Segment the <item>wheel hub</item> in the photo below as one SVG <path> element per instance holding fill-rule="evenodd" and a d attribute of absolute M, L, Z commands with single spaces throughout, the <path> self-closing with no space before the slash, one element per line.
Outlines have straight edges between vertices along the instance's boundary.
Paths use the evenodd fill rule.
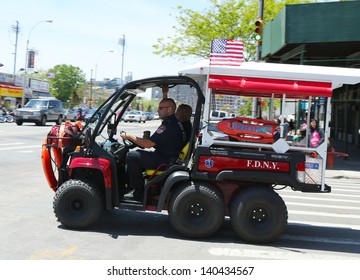
<path fill-rule="evenodd" d="M 250 218 L 253 222 L 258 223 L 264 223 L 267 219 L 268 218 L 265 209 L 261 208 L 262 207 L 259 207 L 255 208 L 251 211 Z"/>
<path fill-rule="evenodd" d="M 188 211 L 189 215 L 197 217 L 204 215 L 204 209 L 201 205 L 200 203 L 192 203 L 189 207 Z"/>
<path fill-rule="evenodd" d="M 83 207 L 83 203 L 81 201 L 77 200 L 76 200 L 71 203 L 72 207 L 73 210 L 78 211 L 82 209 Z"/>

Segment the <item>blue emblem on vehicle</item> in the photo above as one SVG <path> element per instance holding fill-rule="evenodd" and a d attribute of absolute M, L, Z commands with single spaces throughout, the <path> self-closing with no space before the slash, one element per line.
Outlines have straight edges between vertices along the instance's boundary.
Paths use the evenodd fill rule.
<path fill-rule="evenodd" d="M 214 165 L 214 161 L 213 160 L 209 158 L 210 159 L 205 160 L 205 166 L 208 168 L 212 168 Z"/>

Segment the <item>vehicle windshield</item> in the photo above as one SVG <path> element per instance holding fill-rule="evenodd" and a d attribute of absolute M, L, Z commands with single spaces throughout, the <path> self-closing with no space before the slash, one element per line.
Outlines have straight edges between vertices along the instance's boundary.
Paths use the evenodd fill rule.
<path fill-rule="evenodd" d="M 94 141 L 98 143 L 104 142 L 104 140 L 118 138 L 118 132 L 124 130 L 128 127 L 124 127 L 125 122 L 121 122 L 126 114 L 143 115 L 142 110 L 150 110 L 158 107 L 158 103 L 162 97 L 162 87 L 164 84 L 168 86 L 169 97 L 174 99 L 177 104 L 188 104 L 194 109 L 199 111 L 199 117 L 203 98 L 198 102 L 198 96 L 192 85 L 188 77 L 162 77 L 158 78 L 154 78 L 141 80 L 132 82 L 127 84 L 127 88 L 120 89 L 111 95 L 95 112 L 91 117 L 86 118 L 86 122 L 82 131 L 91 137 L 90 141 Z M 148 94 L 152 94 L 152 98 L 155 98 L 156 105 L 147 106 L 142 97 L 139 97 L 139 94 Z M 201 97 L 203 97 L 201 90 L 200 91 Z"/>
<path fill-rule="evenodd" d="M 99 108 L 95 109 L 91 109 L 87 114 L 89 117 L 83 131 L 85 131 L 88 127 L 96 133 L 96 137 L 100 137 L 101 139 L 97 139 L 98 142 L 102 139 L 107 139 L 108 137 L 106 128 L 109 123 L 118 124 L 122 115 L 123 115 L 131 101 L 135 95 L 127 92 L 123 92 L 122 94 L 118 95 L 115 93 L 106 100 Z"/>
<path fill-rule="evenodd" d="M 46 100 L 33 100 L 35 99 L 31 100 L 25 105 L 25 108 L 47 108 L 48 104 L 48 101 Z"/>

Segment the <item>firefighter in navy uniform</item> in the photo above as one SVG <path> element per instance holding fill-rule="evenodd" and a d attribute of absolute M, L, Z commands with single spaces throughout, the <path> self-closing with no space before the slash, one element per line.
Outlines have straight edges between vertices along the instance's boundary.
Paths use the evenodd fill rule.
<path fill-rule="evenodd" d="M 154 151 L 150 151 L 139 149 L 128 152 L 126 158 L 127 172 L 128 172 L 130 188 L 134 189 L 133 193 L 126 197 L 137 201 L 143 201 L 144 185 L 143 171 L 146 169 L 156 169 L 161 165 L 166 165 L 173 159 L 177 159 L 181 150 L 186 144 L 188 139 L 184 130 L 181 124 L 177 119 L 175 115 L 176 108 L 176 104 L 174 100 L 170 98 L 165 98 L 160 101 L 158 109 L 159 118 L 163 120 L 161 125 L 157 129 L 149 138 L 143 138 L 132 135 L 125 132 L 121 132 L 120 135 L 124 140 L 128 140 L 140 147 L 145 148 L 154 148 Z"/>

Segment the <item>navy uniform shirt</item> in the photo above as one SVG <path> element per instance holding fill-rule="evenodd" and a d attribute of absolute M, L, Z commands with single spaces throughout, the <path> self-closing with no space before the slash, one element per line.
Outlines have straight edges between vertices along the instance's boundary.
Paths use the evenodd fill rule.
<path fill-rule="evenodd" d="M 163 120 L 161 125 L 156 130 L 153 135 L 151 135 L 149 139 L 155 143 L 155 152 L 162 156 L 166 162 L 172 158 L 177 158 L 182 149 L 187 142 L 185 137 L 186 133 L 182 127 L 179 123 L 174 113 L 173 115 L 167 117 Z"/>
<path fill-rule="evenodd" d="M 192 125 L 190 121 L 185 121 L 187 122 L 183 122 L 182 125 L 185 131 L 186 137 L 186 143 L 189 142 L 192 130 Z"/>

